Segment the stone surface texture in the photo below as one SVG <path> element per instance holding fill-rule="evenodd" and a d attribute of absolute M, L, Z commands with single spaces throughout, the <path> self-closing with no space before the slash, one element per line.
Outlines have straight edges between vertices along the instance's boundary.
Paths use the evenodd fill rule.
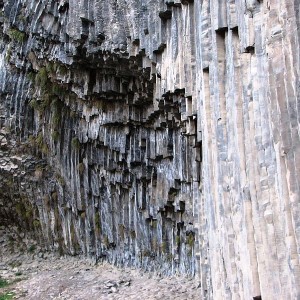
<path fill-rule="evenodd" d="M 32 300 L 50 299 L 55 300 L 77 300 L 81 299 L 96 300 L 122 300 L 126 299 L 135 300 L 145 299 L 150 300 L 158 300 L 162 299 L 171 300 L 194 299 L 199 298 L 200 290 L 200 285 L 196 278 L 177 275 L 168 277 L 131 268 L 113 266 L 106 262 L 95 264 L 83 257 L 78 256 L 74 257 L 69 256 L 61 257 L 58 253 L 52 252 L 46 252 L 32 241 L 28 241 L 31 247 L 31 251 L 21 253 L 13 234 L 9 234 L 0 230 L 0 283 L 0 297 L 5 293 L 14 294 L 13 299 Z M 3 281 L 9 283 L 3 287 Z M 13 244 L 15 251 L 10 251 Z"/>
<path fill-rule="evenodd" d="M 74 255 L 80 253 L 97 261 L 106 260 L 117 265 L 134 266 L 168 275 L 178 273 L 198 276 L 201 286 L 200 299 L 300 299 L 300 218 L 299 59 L 299 0 L 110 0 L 1 0 L 0 87 L 0 225 L 28 232 L 46 248 Z"/>

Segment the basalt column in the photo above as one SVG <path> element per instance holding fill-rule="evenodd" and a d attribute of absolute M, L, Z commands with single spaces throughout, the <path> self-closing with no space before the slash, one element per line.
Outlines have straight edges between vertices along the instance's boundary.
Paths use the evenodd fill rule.
<path fill-rule="evenodd" d="M 299 3 L 295 0 L 176 0 L 172 1 L 144 0 L 89 1 L 59 0 L 9 0 L 1 2 L 0 107 L 0 224 L 15 230 L 30 232 L 45 248 L 73 255 L 83 254 L 95 260 L 106 260 L 119 265 L 130 265 L 167 274 L 183 273 L 197 277 L 201 285 L 203 299 L 298 299 L 300 295 L 299 240 L 299 168 L 300 164 L 299 121 Z"/>

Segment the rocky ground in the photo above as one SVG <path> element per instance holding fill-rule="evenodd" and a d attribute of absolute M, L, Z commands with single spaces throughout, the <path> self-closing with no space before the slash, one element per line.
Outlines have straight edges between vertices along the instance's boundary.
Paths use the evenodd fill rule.
<path fill-rule="evenodd" d="M 0 237 L 0 299 L 34 299 L 38 300 L 59 299 L 90 299 L 141 299 L 145 300 L 156 299 L 174 299 L 200 299 L 200 286 L 192 279 L 178 276 L 174 277 L 164 278 L 154 274 L 145 273 L 139 270 L 135 270 L 127 268 L 118 268 L 105 263 L 95 265 L 88 261 L 77 257 L 60 257 L 55 254 L 43 252 L 33 244 L 27 247 L 23 253 L 18 252 L 19 248 L 13 247 L 13 240 L 2 234 Z M 1 281 L 6 283 L 1 288 Z"/>

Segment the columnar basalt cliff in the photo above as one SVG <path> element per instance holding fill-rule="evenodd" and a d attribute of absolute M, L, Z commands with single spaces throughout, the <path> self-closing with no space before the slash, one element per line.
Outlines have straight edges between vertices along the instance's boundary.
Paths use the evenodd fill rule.
<path fill-rule="evenodd" d="M 119 265 L 130 265 L 167 274 L 184 273 L 197 276 L 202 288 L 200 299 L 300 299 L 300 194 L 299 88 L 299 1 L 293 0 L 138 0 L 76 0 L 1 0 L 0 118 L 0 225 L 17 228 L 32 235 L 46 248 L 74 255 L 83 254 L 96 260 L 104 259 Z"/>

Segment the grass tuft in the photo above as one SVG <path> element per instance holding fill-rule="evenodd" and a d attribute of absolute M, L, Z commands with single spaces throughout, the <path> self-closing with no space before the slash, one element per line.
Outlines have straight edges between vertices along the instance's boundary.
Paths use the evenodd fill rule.
<path fill-rule="evenodd" d="M 0 296 L 0 300 L 10 300 L 14 298 L 15 294 L 12 292 L 8 292 L 4 294 L 1 294 Z"/>
<path fill-rule="evenodd" d="M 0 277 L 0 288 L 3 288 L 9 285 L 9 282 L 7 280 Z"/>

